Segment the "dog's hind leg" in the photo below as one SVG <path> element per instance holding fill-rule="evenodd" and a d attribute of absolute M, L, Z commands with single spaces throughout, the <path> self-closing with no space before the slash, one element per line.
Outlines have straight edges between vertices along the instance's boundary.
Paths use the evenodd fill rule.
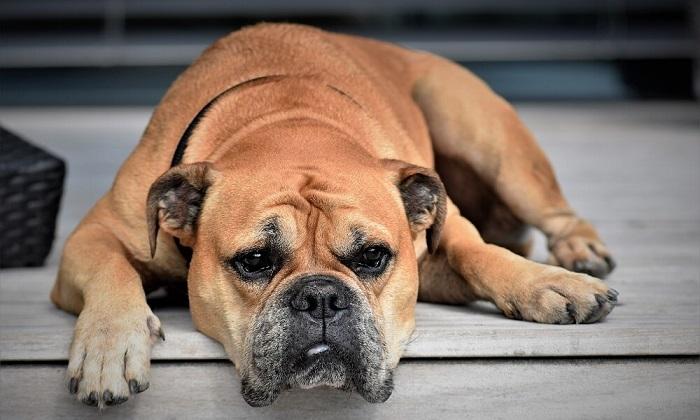
<path fill-rule="evenodd" d="M 66 311 L 79 314 L 70 351 L 67 378 L 69 391 L 85 404 L 97 406 L 114 405 L 126 401 L 131 393 L 141 392 L 149 386 L 150 349 L 156 340 L 163 337 L 160 322 L 147 305 L 140 275 L 134 267 L 123 246 L 112 231 L 100 223 L 94 223 L 89 216 L 66 242 L 57 280 L 51 294 L 52 302 Z"/>
<path fill-rule="evenodd" d="M 522 223 L 533 226 L 543 231 L 547 237 L 552 261 L 570 270 L 588 273 L 600 277 L 607 275 L 613 268 L 612 258 L 591 224 L 576 215 L 562 194 L 550 164 L 532 135 L 522 123 L 511 106 L 487 87 L 481 80 L 456 64 L 438 57 L 428 56 L 426 70 L 414 85 L 412 95 L 424 114 L 430 131 L 437 162 L 448 161 L 469 168 Z M 460 200 L 448 184 L 459 184 L 458 174 L 451 174 L 454 179 L 447 179 L 448 192 L 459 204 Z"/>

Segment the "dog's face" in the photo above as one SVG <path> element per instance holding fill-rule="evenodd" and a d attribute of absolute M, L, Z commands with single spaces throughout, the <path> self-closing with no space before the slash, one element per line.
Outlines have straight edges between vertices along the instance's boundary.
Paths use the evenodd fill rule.
<path fill-rule="evenodd" d="M 153 252 L 159 227 L 194 249 L 187 281 L 191 310 L 197 328 L 223 343 L 241 376 L 243 396 L 249 404 L 259 406 L 271 404 L 283 389 L 294 387 L 308 388 L 322 385 L 356 390 L 370 402 L 386 401 L 392 390 L 392 372 L 413 330 L 418 278 L 414 240 L 426 230 L 430 249 L 436 246 L 444 215 L 445 199 L 443 186 L 432 171 L 397 161 L 379 161 L 334 131 L 317 128 L 285 135 L 305 135 L 302 140 L 266 133 L 244 140 L 216 160 L 216 164 L 200 163 L 173 168 L 155 182 L 149 194 L 149 221 Z"/>

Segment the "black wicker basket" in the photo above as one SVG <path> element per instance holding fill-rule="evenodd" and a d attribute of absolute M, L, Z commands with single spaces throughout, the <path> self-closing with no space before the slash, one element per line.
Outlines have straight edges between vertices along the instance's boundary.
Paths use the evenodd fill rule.
<path fill-rule="evenodd" d="M 54 239 L 56 220 L 62 193 L 65 170 L 65 163 L 60 159 L 35 146 L 28 143 L 16 135 L 0 127 L 0 268 L 41 266 L 50 251 Z"/>

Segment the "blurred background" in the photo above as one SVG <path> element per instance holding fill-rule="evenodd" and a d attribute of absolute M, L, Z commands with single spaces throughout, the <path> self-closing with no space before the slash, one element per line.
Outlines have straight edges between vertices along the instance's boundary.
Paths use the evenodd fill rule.
<path fill-rule="evenodd" d="M 110 188 L 118 168 L 139 140 L 152 111 L 172 81 L 211 41 L 240 27 L 262 21 L 294 22 L 391 41 L 413 48 L 431 51 L 464 64 L 512 102 L 550 159 L 572 207 L 594 223 L 619 265 L 608 284 L 621 292 L 621 303 L 606 323 L 572 328 L 506 320 L 488 303 L 461 308 L 419 303 L 416 334 L 397 373 L 397 390 L 386 404 L 368 406 L 358 395 L 297 392 L 266 411 L 254 411 L 239 396 L 239 384 L 221 347 L 194 330 L 186 308 L 165 306 L 157 297 L 149 302 L 166 327 L 168 342 L 154 347 L 153 387 L 119 409 L 100 412 L 100 418 L 229 418 L 236 416 L 367 418 L 520 418 L 526 411 L 531 418 L 698 418 L 700 389 L 700 103 L 699 39 L 700 0 L 10 0 L 0 0 L 0 125 L 42 149 L 32 148 L 0 130 L 0 266 L 26 266 L 30 260 L 43 262 L 53 240 L 53 248 L 43 267 L 0 270 L 0 418 L 96 418 L 94 409 L 78 403 L 65 389 L 64 368 L 76 318 L 53 307 L 48 299 L 65 239 L 98 199 Z M 547 260 L 546 238 L 537 232 L 533 258 Z"/>
<path fill-rule="evenodd" d="M 226 1 L 222 0 L 1 0 L 0 5 L 0 106 L 109 105 L 155 105 L 171 82 L 211 41 L 233 30 L 262 20 L 304 23 L 331 30 L 373 37 L 437 53 L 466 65 L 509 100 L 577 100 L 692 99 L 698 97 L 699 1 L 687 0 L 291 0 Z"/>

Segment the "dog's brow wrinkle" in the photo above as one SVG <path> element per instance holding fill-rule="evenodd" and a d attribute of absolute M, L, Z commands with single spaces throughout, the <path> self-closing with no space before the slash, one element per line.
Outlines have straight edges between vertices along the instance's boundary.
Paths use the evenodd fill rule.
<path fill-rule="evenodd" d="M 310 211 L 307 217 L 307 231 L 309 232 L 310 244 L 310 249 L 315 250 L 320 227 L 319 220 L 322 212 L 319 208 L 312 206 Z M 315 253 L 313 253 L 311 258 L 316 259 Z"/>
<path fill-rule="evenodd" d="M 309 203 L 302 197 L 297 193 L 289 191 L 285 191 L 274 195 L 260 203 L 262 207 L 286 206 L 290 206 L 294 208 L 304 212 L 308 211 Z"/>
<path fill-rule="evenodd" d="M 358 207 L 355 201 L 350 197 L 341 193 L 337 194 L 332 192 L 314 189 L 309 191 L 304 194 L 304 198 L 313 206 L 319 208 L 325 212 L 329 212 L 333 210 L 344 209 L 353 209 Z"/>

